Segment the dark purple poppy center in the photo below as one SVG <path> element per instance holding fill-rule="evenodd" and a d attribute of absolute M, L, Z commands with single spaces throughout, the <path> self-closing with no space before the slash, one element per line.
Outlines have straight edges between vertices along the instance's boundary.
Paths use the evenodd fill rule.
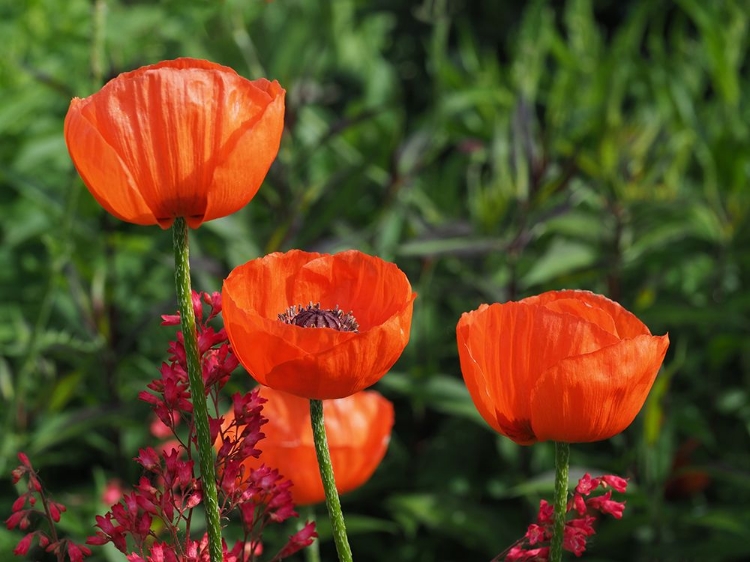
<path fill-rule="evenodd" d="M 330 328 L 338 331 L 351 332 L 358 332 L 358 324 L 352 312 L 345 313 L 337 306 L 333 309 L 320 309 L 320 303 L 313 304 L 311 301 L 307 306 L 299 305 L 289 307 L 285 312 L 278 314 L 278 319 L 283 322 L 289 324 L 307 328 Z"/>

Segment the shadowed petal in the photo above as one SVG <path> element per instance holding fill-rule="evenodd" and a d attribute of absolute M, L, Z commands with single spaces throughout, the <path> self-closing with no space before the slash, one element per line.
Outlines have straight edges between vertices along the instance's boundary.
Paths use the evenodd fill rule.
<path fill-rule="evenodd" d="M 377 392 L 365 391 L 337 400 L 327 400 L 323 403 L 325 424 L 337 489 L 342 494 L 362 486 L 372 476 L 382 460 L 387 450 L 394 420 L 394 406 Z M 256 468 L 264 464 L 276 469 L 294 484 L 291 490 L 295 505 L 306 505 L 324 501 L 325 496 L 319 472 L 311 426 L 309 400 L 265 387 L 260 389 L 260 395 L 268 400 L 264 405 L 263 414 L 270 421 L 262 427 L 266 438 L 257 444 L 263 453 L 258 459 L 250 458 L 244 463 L 247 468 Z M 234 418 L 231 413 L 224 418 L 226 425 Z"/>

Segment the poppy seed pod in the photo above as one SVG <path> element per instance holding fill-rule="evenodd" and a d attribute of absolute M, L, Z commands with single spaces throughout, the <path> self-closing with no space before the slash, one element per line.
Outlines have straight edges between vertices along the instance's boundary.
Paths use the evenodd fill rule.
<path fill-rule="evenodd" d="M 457 325 L 457 340 L 461 368 L 466 385 L 479 412 L 492 428 L 519 444 L 526 445 L 548 440 L 571 443 L 604 440 L 619 433 L 629 426 L 643 405 L 665 356 L 669 343 L 668 335 L 654 337 L 641 321 L 618 304 L 602 296 L 585 291 L 552 291 L 516 302 L 480 306 L 477 310 L 463 314 Z"/>
<path fill-rule="evenodd" d="M 73 98 L 65 120 L 64 136 L 72 160 L 89 191 L 106 210 L 121 220 L 141 225 L 159 224 L 162 228 L 169 228 L 176 217 L 184 217 L 189 227 L 196 229 L 202 222 L 235 213 L 254 197 L 277 153 L 283 128 L 285 92 L 277 82 L 264 79 L 249 81 L 230 68 L 202 60 L 181 58 L 144 67 L 121 74 L 109 82 L 98 92 L 84 99 Z"/>

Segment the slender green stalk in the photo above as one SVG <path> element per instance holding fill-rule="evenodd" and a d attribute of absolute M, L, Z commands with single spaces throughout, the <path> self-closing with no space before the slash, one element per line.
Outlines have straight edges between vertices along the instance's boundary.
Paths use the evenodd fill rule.
<path fill-rule="evenodd" d="M 326 434 L 323 415 L 323 403 L 319 400 L 310 400 L 310 407 L 312 428 L 317 458 L 326 497 L 326 503 L 332 527 L 332 533 L 340 562 L 352 562 L 353 558 L 347 535 L 339 497 L 335 482 L 329 449 Z"/>
<path fill-rule="evenodd" d="M 315 539 L 311 545 L 305 548 L 305 557 L 307 562 L 321 562 L 319 548 L 319 539 Z M 304 526 L 306 521 L 316 521 L 316 516 L 314 506 L 308 505 L 301 511 L 304 518 L 299 520 L 299 530 Z"/>
<path fill-rule="evenodd" d="M 568 494 L 569 472 L 569 457 L 570 449 L 568 443 L 555 442 L 555 479 L 554 508 L 554 523 L 553 534 L 550 546 L 550 562 L 560 562 L 562 559 L 564 532 Z"/>
<path fill-rule="evenodd" d="M 188 228 L 184 218 L 177 218 L 173 225 L 173 234 L 175 261 L 175 281 L 187 362 L 193 415 L 197 438 L 200 470 L 202 478 L 204 502 L 209 543 L 210 562 L 222 562 L 223 558 L 222 550 L 220 521 L 216 483 L 214 454 L 210 437 L 207 405 L 200 361 L 191 286 L 189 261 Z"/>

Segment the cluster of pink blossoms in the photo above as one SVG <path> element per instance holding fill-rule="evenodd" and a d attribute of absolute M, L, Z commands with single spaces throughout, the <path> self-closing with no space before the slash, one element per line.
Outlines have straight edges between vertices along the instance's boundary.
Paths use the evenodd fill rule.
<path fill-rule="evenodd" d="M 97 517 L 98 534 L 88 540 L 89 544 L 113 543 L 132 562 L 209 562 L 207 535 L 196 541 L 190 538 L 192 510 L 202 502 L 202 482 L 195 475 L 193 458 L 198 445 L 194 424 L 188 423 L 184 437 L 177 432 L 180 419 L 192 420 L 186 356 L 182 332 L 178 332 L 176 341 L 169 343 L 169 362 L 162 365 L 159 378 L 146 385 L 153 392 L 141 391 L 139 398 L 151 404 L 157 417 L 174 435 L 175 439 L 158 451 L 152 448 L 141 449 L 135 460 L 143 467 L 145 473 L 138 485 L 104 516 Z M 239 362 L 231 351 L 224 328 L 215 330 L 207 324 L 221 312 L 221 294 L 193 293 L 192 297 L 206 397 L 215 415 L 208 418 L 212 442 L 221 442 L 216 461 L 220 514 L 223 520 L 231 513 L 238 513 L 244 536 L 230 548 L 224 543 L 224 562 L 246 562 L 257 559 L 262 550 L 261 534 L 269 523 L 279 523 L 296 516 L 290 492 L 291 483 L 276 471 L 264 466 L 245 475 L 242 461 L 249 456 L 258 458 L 261 453 L 255 446 L 264 436 L 260 429 L 267 421 L 261 414 L 264 399 L 255 391 L 231 396 L 235 418 L 232 426 L 222 429 L 223 418 L 219 414 L 219 394 Z M 271 558 L 272 562 L 282 559 L 311 544 L 316 536 L 314 523 L 308 523 L 292 536 L 284 547 Z M 178 327 L 181 318 L 177 315 L 164 315 L 162 325 Z M 153 519 L 160 519 L 168 540 L 164 540 L 153 531 Z M 204 320 L 204 302 L 210 309 Z"/>
<path fill-rule="evenodd" d="M 90 545 L 112 544 L 125 555 L 128 562 L 209 562 L 208 535 L 195 539 L 191 530 L 193 511 L 203 500 L 203 481 L 194 473 L 197 438 L 192 415 L 183 333 L 178 332 L 176 341 L 169 343 L 169 362 L 162 365 L 159 378 L 146 385 L 152 392 L 142 391 L 138 397 L 150 404 L 158 418 L 173 438 L 157 450 L 151 447 L 141 449 L 135 460 L 145 471 L 139 483 L 104 515 L 96 517 L 97 534 L 86 541 Z M 256 446 L 264 436 L 260 429 L 268 420 L 262 416 L 263 399 L 256 390 L 231 396 L 235 421 L 222 429 L 223 419 L 220 415 L 220 392 L 239 363 L 231 350 L 224 329 L 215 330 L 207 324 L 221 312 L 221 294 L 192 294 L 206 399 L 214 409 L 209 421 L 212 442 L 221 444 L 216 456 L 216 468 L 220 515 L 225 521 L 234 513 L 242 528 L 241 538 L 230 547 L 224 542 L 223 562 L 249 562 L 257 560 L 263 552 L 262 533 L 268 525 L 296 517 L 290 491 L 292 484 L 275 470 L 264 465 L 247 473 L 242 461 L 249 457 L 259 457 L 261 452 Z M 65 507 L 45 498 L 41 484 L 26 455 L 20 453 L 21 465 L 13 473 L 14 484 L 26 473 L 29 477 L 29 491 L 13 504 L 13 515 L 6 521 L 9 530 L 18 527 L 25 531 L 29 526 L 36 501 L 35 493 L 41 497 L 51 530 L 50 536 L 40 531 L 29 532 L 15 549 L 14 554 L 26 555 L 35 536 L 42 548 L 57 554 L 60 561 L 82 562 L 91 553 L 90 549 L 66 539 L 57 540 L 54 527 Z M 314 523 L 307 522 L 268 562 L 277 562 L 310 545 L 317 536 Z M 162 325 L 175 326 L 180 325 L 180 315 L 165 315 Z M 180 427 L 180 420 L 187 420 L 186 427 Z M 204 304 L 210 308 L 204 319 Z M 27 501 L 31 504 L 31 509 L 24 509 Z"/>
<path fill-rule="evenodd" d="M 612 489 L 600 496 L 588 497 L 595 489 L 610 487 L 617 492 L 624 493 L 627 487 L 627 480 L 616 475 L 607 475 L 595 478 L 586 473 L 578 482 L 573 497 L 567 504 L 567 513 L 574 512 L 574 517 L 566 522 L 564 530 L 563 549 L 573 553 L 579 558 L 586 549 L 586 539 L 596 533 L 593 525 L 597 518 L 595 513 L 609 514 L 617 519 L 621 519 L 626 503 L 612 500 Z M 542 499 L 536 523 L 529 525 L 525 536 L 507 551 L 505 562 L 546 562 L 549 558 L 549 546 L 541 546 L 552 539 L 554 521 L 553 506 Z"/>
<path fill-rule="evenodd" d="M 27 531 L 33 518 L 40 518 L 46 520 L 49 528 L 49 533 L 39 529 L 27 533 L 19 542 L 13 551 L 15 556 L 25 556 L 29 551 L 35 538 L 40 548 L 55 555 L 58 560 L 63 560 L 66 554 L 70 562 L 83 562 L 85 557 L 91 555 L 91 550 L 86 546 L 77 544 L 68 538 L 58 538 L 56 531 L 55 524 L 60 521 L 61 513 L 66 511 L 65 506 L 46 497 L 42 484 L 27 455 L 21 452 L 17 454 L 21 465 L 12 471 L 12 484 L 17 484 L 25 475 L 27 479 L 27 491 L 19 496 L 12 506 L 12 514 L 6 521 L 6 527 L 10 530 L 17 528 L 23 531 Z M 41 504 L 42 510 L 36 508 L 38 500 Z"/>

